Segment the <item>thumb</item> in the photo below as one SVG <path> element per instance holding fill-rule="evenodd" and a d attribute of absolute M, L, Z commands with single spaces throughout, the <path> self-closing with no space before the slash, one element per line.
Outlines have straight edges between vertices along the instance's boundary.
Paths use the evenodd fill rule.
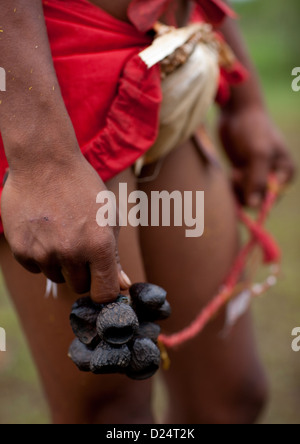
<path fill-rule="evenodd" d="M 269 174 L 270 170 L 270 163 L 268 159 L 254 158 L 247 169 L 245 177 L 245 200 L 247 205 L 252 208 L 256 208 L 260 207 L 266 194 Z"/>

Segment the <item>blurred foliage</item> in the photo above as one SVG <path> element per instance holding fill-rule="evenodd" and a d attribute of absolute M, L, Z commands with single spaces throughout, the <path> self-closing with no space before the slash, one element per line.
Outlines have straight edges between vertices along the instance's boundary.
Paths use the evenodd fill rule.
<path fill-rule="evenodd" d="M 274 211 L 269 224 L 270 230 L 278 241 L 283 251 L 283 275 L 277 287 L 263 299 L 254 302 L 255 322 L 260 352 L 269 377 L 271 390 L 271 399 L 262 421 L 269 424 L 300 424 L 300 353 L 291 352 L 291 331 L 296 326 L 300 326 L 300 303 L 299 296 L 300 278 L 299 274 L 300 252 L 300 208 L 299 204 L 300 184 L 298 180 Z M 291 86 L 292 78 L 291 73 L 293 68 L 300 65 L 300 0 L 254 0 L 250 2 L 240 2 L 233 4 L 240 17 L 240 24 L 252 57 L 260 75 L 267 102 L 272 115 L 285 136 L 294 156 L 296 163 L 300 166 L 300 152 L 299 148 L 300 132 L 299 120 L 300 114 L 300 93 L 293 92 Z"/>
<path fill-rule="evenodd" d="M 281 80 L 289 73 L 290 74 L 293 67 L 300 65 L 299 32 L 300 6 L 299 0 L 254 0 L 249 2 L 235 3 L 235 10 L 239 13 L 241 25 L 245 33 L 248 45 L 253 56 L 259 68 L 261 75 L 271 83 Z"/>

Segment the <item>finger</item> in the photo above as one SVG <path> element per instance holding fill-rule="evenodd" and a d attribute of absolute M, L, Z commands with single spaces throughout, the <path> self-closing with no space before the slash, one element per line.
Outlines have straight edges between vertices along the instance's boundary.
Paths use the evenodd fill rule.
<path fill-rule="evenodd" d="M 27 254 L 22 253 L 13 251 L 13 255 L 17 261 L 24 268 L 28 271 L 34 274 L 38 274 L 42 273 L 49 279 L 56 283 L 63 283 L 64 279 L 62 275 L 59 267 L 54 264 L 50 264 L 46 262 L 46 258 L 42 255 L 36 256 L 30 259 Z"/>
<path fill-rule="evenodd" d="M 244 191 L 245 201 L 248 206 L 252 208 L 256 209 L 260 207 L 266 194 L 267 190 L 269 174 L 271 170 L 270 158 L 261 156 L 263 157 L 255 157 L 251 162 L 247 169 L 245 176 Z"/>
<path fill-rule="evenodd" d="M 115 255 L 115 246 L 113 243 L 109 243 L 106 247 L 102 247 L 101 251 L 97 254 L 95 259 L 90 263 L 91 285 L 90 294 L 95 303 L 106 303 L 114 301 L 117 297 L 120 291 L 119 276 L 119 271 L 117 261 Z"/>
<path fill-rule="evenodd" d="M 120 291 L 119 281 L 118 276 L 118 269 L 116 264 L 111 264 L 109 268 L 103 270 L 103 264 L 95 262 L 90 265 L 91 279 L 91 285 L 90 294 L 93 301 L 97 303 L 107 303 L 115 301 Z"/>
<path fill-rule="evenodd" d="M 290 160 L 287 156 L 281 155 L 280 155 L 275 159 L 273 169 L 276 176 L 280 184 L 284 186 L 287 185 L 293 181 L 296 175 L 296 168 L 291 159 Z"/>
<path fill-rule="evenodd" d="M 36 274 L 40 274 L 41 272 L 41 270 L 37 263 L 32 260 L 29 260 L 29 259 L 17 254 L 13 254 L 13 255 L 19 264 L 24 268 L 31 273 Z"/>
<path fill-rule="evenodd" d="M 80 294 L 84 294 L 90 292 L 91 282 L 91 277 L 89 268 L 87 264 L 75 264 L 71 266 L 64 266 L 62 269 L 62 274 L 67 284 L 75 293 Z"/>
<path fill-rule="evenodd" d="M 39 265 L 40 271 L 50 280 L 54 283 L 58 284 L 62 284 L 65 283 L 65 280 L 63 275 L 59 266 L 49 265 Z"/>
<path fill-rule="evenodd" d="M 244 172 L 239 169 L 235 168 L 234 168 L 232 172 L 232 178 L 231 178 L 233 190 L 237 199 L 240 203 L 241 205 L 245 205 L 246 204 L 244 196 L 243 181 L 244 183 Z"/>

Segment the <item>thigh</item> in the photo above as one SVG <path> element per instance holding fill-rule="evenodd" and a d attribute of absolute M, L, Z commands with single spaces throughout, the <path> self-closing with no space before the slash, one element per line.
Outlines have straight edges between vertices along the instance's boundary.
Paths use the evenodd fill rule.
<path fill-rule="evenodd" d="M 218 291 L 228 274 L 238 251 L 239 245 L 238 227 L 233 198 L 228 181 L 220 168 L 211 164 L 205 164 L 191 141 L 173 152 L 165 161 L 158 178 L 151 182 L 141 184 L 141 188 L 150 196 L 152 190 L 159 191 L 200 191 L 205 191 L 205 231 L 203 237 L 193 238 L 186 238 L 185 227 L 142 227 L 141 232 L 141 243 L 147 275 L 150 280 L 164 287 L 168 292 L 173 312 L 171 319 L 164 325 L 165 333 L 176 332 L 187 326 Z M 170 352 L 171 368 L 164 375 L 169 388 L 171 400 L 171 415 L 168 419 L 175 422 L 233 422 L 231 407 L 238 406 L 254 387 L 263 375 L 256 351 L 251 322 L 249 313 L 241 319 L 225 339 L 221 335 L 224 322 L 224 312 L 221 312 L 206 328 L 200 336 Z M 246 421 L 243 410 L 237 408 L 234 421 Z"/>
<path fill-rule="evenodd" d="M 69 316 L 72 304 L 79 296 L 71 292 L 66 285 L 59 285 L 58 300 L 51 297 L 45 299 L 46 279 L 41 275 L 32 275 L 22 268 L 14 259 L 4 238 L 0 242 L 0 262 L 7 286 L 15 305 L 28 340 L 34 359 L 39 370 L 55 423 L 134 423 L 151 422 L 150 400 L 151 396 L 151 387 L 149 382 L 136 383 L 123 376 L 97 376 L 79 372 L 67 355 L 69 346 L 74 337 L 69 324 Z M 138 233 L 132 227 L 124 227 L 120 234 L 119 246 L 121 259 L 124 269 L 132 279 L 137 281 L 144 280 L 144 274 L 139 247 Z M 118 182 L 127 182 L 129 190 L 135 188 L 135 180 L 129 170 L 108 184 L 109 188 L 118 194 Z"/>

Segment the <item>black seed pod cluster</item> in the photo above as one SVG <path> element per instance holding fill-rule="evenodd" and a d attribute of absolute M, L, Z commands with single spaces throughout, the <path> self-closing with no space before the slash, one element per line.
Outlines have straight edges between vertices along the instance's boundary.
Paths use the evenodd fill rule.
<path fill-rule="evenodd" d="M 155 374 L 159 367 L 161 358 L 157 342 L 161 327 L 154 322 L 169 318 L 172 309 L 166 299 L 167 294 L 163 288 L 147 283 L 137 283 L 130 288 L 130 298 L 120 295 L 116 301 L 105 305 L 96 304 L 89 298 L 81 298 L 73 306 L 70 318 L 71 326 L 76 337 L 69 349 L 69 356 L 80 370 L 97 374 L 105 374 L 122 373 L 133 379 L 140 380 L 149 378 Z"/>

